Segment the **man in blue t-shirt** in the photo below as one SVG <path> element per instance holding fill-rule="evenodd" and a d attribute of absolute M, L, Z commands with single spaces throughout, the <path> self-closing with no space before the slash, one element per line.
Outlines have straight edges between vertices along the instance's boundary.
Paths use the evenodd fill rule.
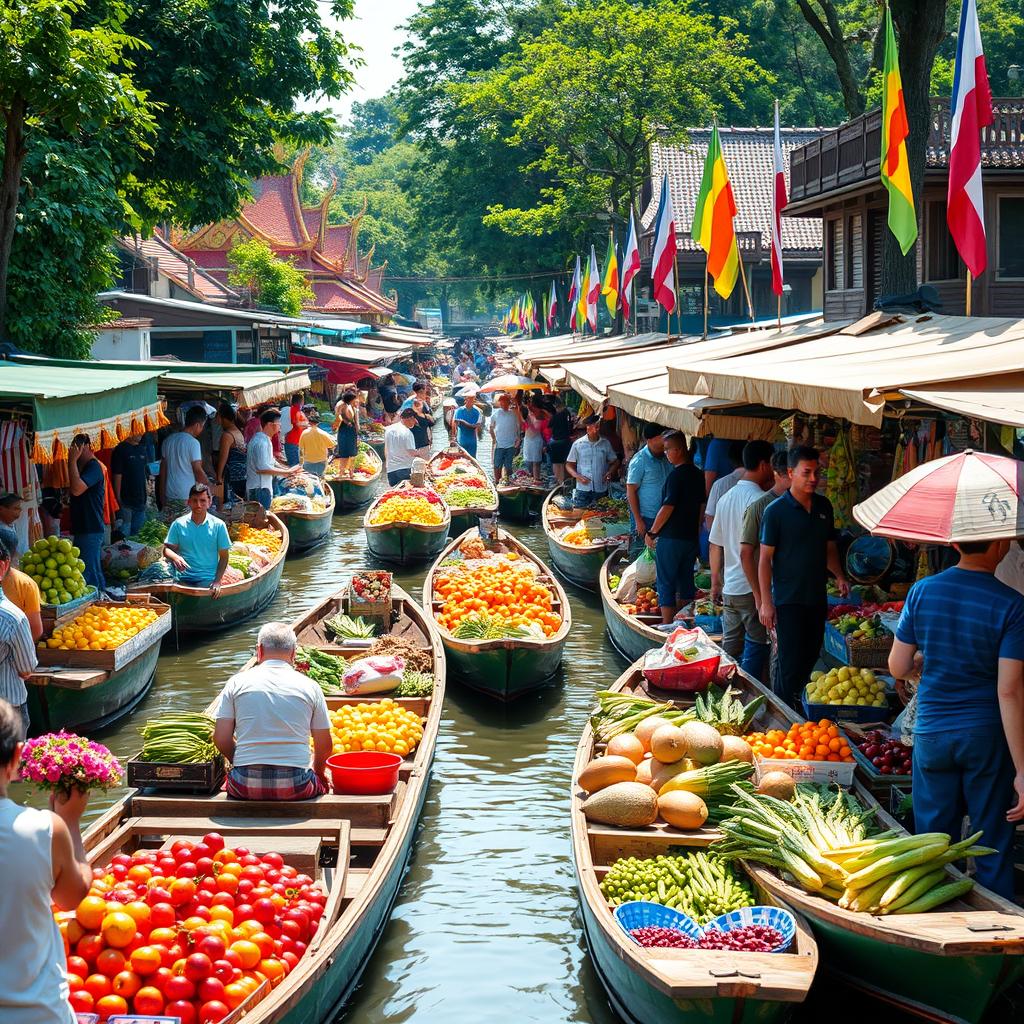
<path fill-rule="evenodd" d="M 665 428 L 655 424 L 648 424 L 644 427 L 643 436 L 645 443 L 632 457 L 627 465 L 626 494 L 631 516 L 631 549 L 643 544 L 647 532 L 661 507 L 665 482 L 674 467 L 665 456 L 664 440 Z"/>
<path fill-rule="evenodd" d="M 1007 899 L 1014 898 L 1013 840 L 1016 824 L 1024 820 L 1024 596 L 996 579 L 993 573 L 1009 549 L 1009 540 L 953 544 L 961 557 L 958 565 L 916 583 L 907 596 L 889 660 L 889 672 L 901 679 L 913 672 L 918 651 L 923 659 L 914 728 L 913 781 L 914 824 L 917 832 L 944 832 L 959 839 L 965 813 L 973 831 L 983 831 L 981 844 L 999 851 L 975 861 L 978 882 Z"/>
<path fill-rule="evenodd" d="M 196 587 L 208 587 L 213 597 L 218 597 L 223 575 L 227 568 L 231 542 L 224 521 L 207 513 L 211 503 L 209 488 L 204 484 L 195 484 L 190 491 L 188 501 L 190 512 L 172 522 L 164 543 L 164 555 L 177 572 L 179 582 Z"/>
<path fill-rule="evenodd" d="M 478 439 L 483 428 L 483 416 L 480 408 L 476 406 L 476 393 L 470 392 L 465 395 L 465 405 L 455 412 L 454 421 L 458 429 L 458 444 L 472 457 L 476 457 Z"/>

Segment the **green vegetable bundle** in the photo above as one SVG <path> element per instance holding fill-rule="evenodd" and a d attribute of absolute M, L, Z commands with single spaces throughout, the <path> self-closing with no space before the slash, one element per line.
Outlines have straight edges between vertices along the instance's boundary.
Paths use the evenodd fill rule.
<path fill-rule="evenodd" d="M 472 614 L 462 619 L 452 632 L 454 638 L 468 640 L 517 639 L 535 638 L 537 634 L 525 626 L 510 625 L 485 615 Z"/>
<path fill-rule="evenodd" d="M 157 519 L 147 519 L 132 539 L 147 546 L 158 547 L 164 543 L 169 527 Z"/>
<path fill-rule="evenodd" d="M 733 760 L 713 764 L 703 767 L 679 773 L 668 780 L 660 790 L 661 794 L 677 791 L 684 791 L 692 793 L 704 799 L 732 796 L 732 784 L 749 780 L 754 771 L 754 766 L 750 763 L 738 760 Z"/>
<path fill-rule="evenodd" d="M 361 616 L 353 618 L 344 613 L 326 621 L 325 627 L 337 637 L 355 639 L 366 639 L 373 638 L 375 628 L 373 624 L 368 622 Z"/>
<path fill-rule="evenodd" d="M 742 736 L 748 732 L 750 723 L 767 699 L 765 695 L 758 696 L 748 704 L 744 704 L 733 695 L 739 692 L 728 686 L 724 689 L 711 685 L 705 694 L 696 694 L 694 709 L 697 719 L 712 726 L 722 734 Z"/>
<path fill-rule="evenodd" d="M 209 761 L 220 756 L 212 741 L 215 722 L 209 715 L 196 713 L 176 712 L 147 722 L 140 731 L 143 738 L 143 747 L 139 757 L 142 761 L 172 763 L 199 763 Z"/>
<path fill-rule="evenodd" d="M 756 900 L 751 886 L 739 877 L 729 864 L 710 851 L 695 851 L 676 856 L 662 855 L 651 858 L 621 858 L 611 865 L 600 886 L 602 893 L 612 906 L 635 900 L 654 902 L 679 910 L 702 924 L 722 914 L 755 904 Z"/>
<path fill-rule="evenodd" d="M 391 693 L 391 697 L 428 697 L 433 694 L 434 686 L 434 677 L 432 673 L 406 669 L 403 674 L 402 680 L 398 687 Z"/>
<path fill-rule="evenodd" d="M 494 501 L 494 495 L 490 488 L 462 487 L 454 487 L 445 492 L 444 499 L 450 508 L 461 508 L 487 506 L 492 505 Z"/>
<path fill-rule="evenodd" d="M 295 667 L 315 681 L 327 696 L 343 694 L 342 676 L 348 665 L 347 659 L 325 653 L 313 648 L 297 647 L 295 655 Z"/>
<path fill-rule="evenodd" d="M 596 694 L 598 705 L 591 714 L 591 723 L 598 741 L 606 743 L 616 736 L 633 732 L 644 719 L 656 715 L 678 726 L 695 718 L 695 712 L 689 709 L 679 709 L 670 701 L 664 703 L 615 691 L 601 691 Z"/>

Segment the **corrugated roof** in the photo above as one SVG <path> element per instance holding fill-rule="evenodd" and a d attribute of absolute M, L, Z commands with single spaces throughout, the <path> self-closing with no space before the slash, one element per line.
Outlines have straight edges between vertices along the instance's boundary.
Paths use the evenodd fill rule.
<path fill-rule="evenodd" d="M 772 127 L 719 127 L 719 135 L 738 211 L 735 223 L 737 232 L 760 232 L 762 247 L 769 248 L 774 172 L 774 140 Z M 651 148 L 652 176 L 655 185 L 653 198 L 641 217 L 644 230 L 652 228 L 657 213 L 662 175 L 667 173 L 677 225 L 686 237 L 679 241 L 680 250 L 694 250 L 698 246 L 688 237 L 711 133 L 710 129 L 688 129 L 689 142 L 681 145 L 669 145 L 656 141 Z M 814 218 L 782 218 L 782 243 L 784 252 L 813 252 L 822 250 L 821 221 Z M 817 128 L 782 128 L 781 135 L 787 184 L 789 180 L 789 155 L 792 150 L 826 134 L 828 130 Z"/>
<path fill-rule="evenodd" d="M 123 237 L 117 239 L 118 245 L 127 252 L 140 254 L 154 263 L 159 272 L 170 279 L 181 289 L 209 302 L 222 303 L 238 298 L 238 293 L 215 279 L 157 234 L 147 239 Z"/>

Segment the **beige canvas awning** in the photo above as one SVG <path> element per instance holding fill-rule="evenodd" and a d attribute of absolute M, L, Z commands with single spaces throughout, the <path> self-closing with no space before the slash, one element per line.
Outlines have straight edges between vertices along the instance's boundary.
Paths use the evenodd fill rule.
<path fill-rule="evenodd" d="M 586 341 L 578 340 L 543 349 L 533 350 L 520 354 L 516 361 L 527 372 L 532 372 L 542 367 L 556 365 L 562 362 L 605 358 L 623 352 L 633 352 L 664 345 L 668 342 L 668 335 L 660 332 L 633 336 L 619 335 Z"/>
<path fill-rule="evenodd" d="M 551 381 L 551 373 L 560 373 L 566 385 L 580 394 L 593 406 L 600 406 L 608 396 L 608 389 L 611 385 L 643 380 L 650 377 L 665 375 L 667 362 L 673 358 L 678 345 L 666 344 L 655 348 L 615 355 L 599 359 L 563 362 L 558 367 L 541 369 L 540 374 Z"/>
<path fill-rule="evenodd" d="M 880 425 L 887 394 L 915 385 L 962 381 L 1024 370 L 1024 320 L 953 317 L 929 314 L 911 319 L 897 318 L 895 322 L 877 313 L 855 324 L 771 353 L 714 360 L 703 360 L 669 368 L 670 388 L 684 394 L 705 394 L 739 403 L 839 417 L 860 425 Z"/>
<path fill-rule="evenodd" d="M 917 386 L 912 388 L 901 388 L 900 393 L 910 399 L 938 409 L 964 416 L 1012 426 L 1024 428 L 1024 372 L 1020 372 L 958 382 Z"/>
<path fill-rule="evenodd" d="M 732 415 L 725 411 L 731 406 L 730 402 L 705 396 L 676 394 L 668 391 L 668 376 L 663 374 L 646 380 L 616 385 L 609 388 L 608 399 L 610 404 L 645 422 L 652 422 L 696 436 L 709 434 L 733 440 L 774 440 L 779 432 L 777 421 L 765 418 Z"/>

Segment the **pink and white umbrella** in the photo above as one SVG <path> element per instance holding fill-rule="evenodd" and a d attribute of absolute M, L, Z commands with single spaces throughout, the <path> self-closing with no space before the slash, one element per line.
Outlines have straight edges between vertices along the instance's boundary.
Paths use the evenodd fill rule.
<path fill-rule="evenodd" d="M 1024 537 L 1024 505 L 1020 499 L 1024 487 L 1024 463 L 1011 458 L 968 450 L 920 465 L 853 508 L 854 519 L 873 534 L 921 543 L 948 544 L 960 542 Z"/>

